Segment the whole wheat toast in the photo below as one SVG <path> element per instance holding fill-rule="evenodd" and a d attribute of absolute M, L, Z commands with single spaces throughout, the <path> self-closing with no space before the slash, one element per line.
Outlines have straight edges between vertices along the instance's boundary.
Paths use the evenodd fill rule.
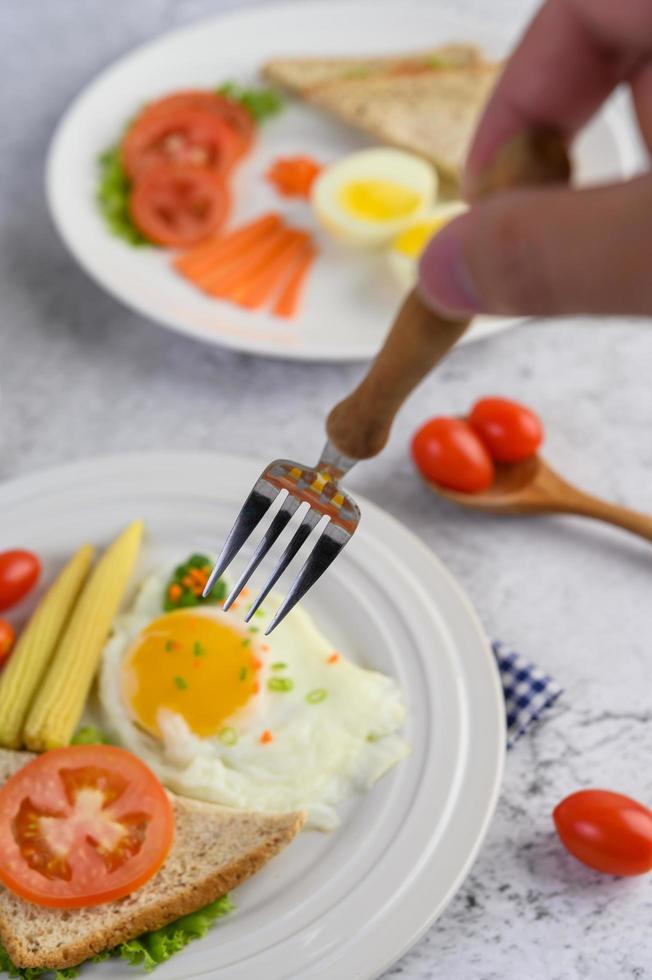
<path fill-rule="evenodd" d="M 378 73 L 412 72 L 430 68 L 463 68 L 483 65 L 483 60 L 480 50 L 474 45 L 463 43 L 451 43 L 421 52 L 373 57 L 321 57 L 279 58 L 270 60 L 263 66 L 262 73 L 268 80 L 278 83 L 300 95 L 305 95 L 314 87 L 337 81 L 365 78 Z"/>
<path fill-rule="evenodd" d="M 33 905 L 0 886 L 0 940 L 16 966 L 62 969 L 79 963 L 101 951 L 167 924 L 221 897 L 256 872 L 295 837 L 306 819 L 304 813 L 272 814 L 232 810 L 170 794 L 173 800 L 176 826 L 173 846 L 161 870 L 140 889 L 120 900 L 82 909 L 59 910 Z M 33 757 L 28 753 L 0 750 L 0 784 Z"/>
<path fill-rule="evenodd" d="M 385 74 L 324 84 L 310 90 L 307 97 L 311 102 L 378 140 L 416 153 L 431 161 L 446 179 L 458 180 L 476 124 L 497 78 L 498 66 L 487 65 L 463 70 L 431 70 L 410 74 L 389 75 Z"/>

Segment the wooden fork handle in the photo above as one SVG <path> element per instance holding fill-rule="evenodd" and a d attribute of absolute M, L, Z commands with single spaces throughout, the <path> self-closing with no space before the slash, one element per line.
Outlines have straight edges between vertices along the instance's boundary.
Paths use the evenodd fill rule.
<path fill-rule="evenodd" d="M 342 454 L 353 459 L 365 459 L 377 455 L 386 444 L 394 418 L 406 398 L 453 346 L 467 329 L 470 321 L 448 321 L 429 310 L 414 289 L 406 298 L 380 351 L 364 379 L 351 395 L 333 409 L 327 421 L 327 430 L 330 440 Z M 512 187 L 567 181 L 570 175 L 569 159 L 561 136 L 554 132 L 523 132 L 506 144 L 499 153 L 480 190 L 482 196 Z"/>

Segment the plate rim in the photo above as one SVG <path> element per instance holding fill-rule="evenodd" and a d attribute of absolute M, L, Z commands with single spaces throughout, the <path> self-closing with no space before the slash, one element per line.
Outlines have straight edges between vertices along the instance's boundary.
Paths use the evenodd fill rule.
<path fill-rule="evenodd" d="M 214 347 L 277 360 L 323 363 L 357 363 L 369 361 L 376 353 L 366 345 L 339 350 L 314 345 L 308 350 L 290 345 L 283 347 L 258 339 L 253 346 L 227 330 L 217 331 L 213 339 L 203 329 L 163 310 L 153 313 L 147 303 L 131 296 L 127 299 L 98 266 L 87 258 L 58 202 L 57 159 L 67 143 L 69 130 L 74 133 L 74 117 L 78 109 L 112 73 L 121 71 L 127 64 L 159 45 L 185 35 L 191 35 L 225 21 L 256 17 L 260 13 L 267 13 L 273 5 L 276 16 L 300 7 L 303 13 L 309 7 L 323 9 L 351 6 L 352 0 L 285 0 L 272 5 L 259 0 L 243 9 L 235 7 L 162 31 L 154 37 L 133 46 L 106 65 L 87 82 L 68 105 L 59 119 L 48 145 L 44 171 L 44 188 L 50 217 L 67 251 L 87 276 L 117 302 L 156 326 Z M 624 176 L 631 174 L 636 165 L 636 146 L 626 124 L 609 104 L 604 111 L 605 120 L 616 136 Z M 494 317 L 486 319 L 482 332 L 470 333 L 464 343 L 481 341 L 523 322 L 523 317 Z M 467 19 L 451 9 L 441 13 L 447 21 L 463 23 Z M 507 32 L 489 26 L 487 36 L 503 37 Z M 427 0 L 410 0 L 414 7 L 430 8 Z M 371 5 L 375 0 L 353 0 L 356 6 Z M 387 328 L 392 320 L 388 313 Z"/>
<path fill-rule="evenodd" d="M 433 567 L 459 601 L 468 625 L 475 634 L 492 678 L 492 691 L 486 690 L 487 704 L 491 692 L 491 709 L 495 723 L 494 734 L 496 739 L 493 776 L 485 798 L 483 816 L 475 825 L 474 840 L 445 892 L 431 909 L 420 907 L 410 929 L 403 928 L 398 942 L 393 940 L 391 953 L 385 953 L 367 972 L 355 972 L 355 980 L 373 980 L 390 967 L 419 940 L 448 905 L 472 866 L 484 841 L 494 814 L 501 787 L 506 753 L 506 731 L 504 701 L 497 666 L 479 617 L 464 589 L 442 561 L 415 533 L 391 514 L 356 491 L 356 497 L 366 513 L 374 514 L 374 520 L 393 527 L 427 564 Z M 258 459 L 223 453 L 192 451 L 151 451 L 95 455 L 18 475 L 0 483 L 0 505 L 17 501 L 22 505 L 30 495 L 43 493 L 49 480 L 59 485 L 82 478 L 92 479 L 98 467 L 111 470 L 119 474 L 137 462 L 142 466 L 179 467 L 179 472 L 192 465 L 209 466 L 217 470 L 230 464 L 258 467 Z"/>

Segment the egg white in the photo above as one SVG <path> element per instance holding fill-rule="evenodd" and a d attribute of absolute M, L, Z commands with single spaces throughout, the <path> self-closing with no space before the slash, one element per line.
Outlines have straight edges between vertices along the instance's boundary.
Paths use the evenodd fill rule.
<path fill-rule="evenodd" d="M 192 732 L 182 716 L 165 709 L 159 712 L 160 740 L 143 730 L 135 722 L 122 694 L 121 671 L 124 656 L 142 629 L 162 614 L 162 595 L 171 570 L 165 569 L 146 579 L 130 609 L 116 622 L 113 634 L 104 651 L 99 683 L 99 697 L 104 727 L 113 738 L 145 760 L 166 786 L 181 794 L 234 807 L 268 811 L 307 810 L 308 826 L 329 831 L 339 824 L 336 806 L 354 793 L 366 791 L 410 750 L 398 732 L 405 717 L 404 699 L 396 682 L 383 674 L 357 666 L 341 654 L 336 664 L 327 662 L 334 649 L 302 608 L 295 608 L 266 640 L 270 648 L 260 672 L 260 693 L 226 722 L 238 734 L 235 745 L 225 745 L 218 737 L 200 738 Z M 280 605 L 280 598 L 271 594 L 253 621 L 262 634 Z M 272 676 L 288 677 L 294 683 L 291 692 L 268 691 L 267 680 Z M 242 616 L 203 606 L 205 615 L 233 616 L 237 627 Z M 308 703 L 306 694 L 324 689 L 328 696 L 318 703 Z M 262 745 L 259 736 L 264 729 L 273 733 L 273 741 Z M 287 664 L 281 671 L 271 671 L 272 663 Z"/>

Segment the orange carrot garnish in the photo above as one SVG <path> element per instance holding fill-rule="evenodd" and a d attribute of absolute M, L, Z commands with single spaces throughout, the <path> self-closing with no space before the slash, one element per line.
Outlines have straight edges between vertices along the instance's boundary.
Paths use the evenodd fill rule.
<path fill-rule="evenodd" d="M 328 657 L 326 662 L 329 664 L 334 664 L 338 662 L 340 658 L 340 657 L 339 653 L 335 652 Z"/>
<path fill-rule="evenodd" d="M 308 156 L 278 158 L 267 171 L 266 176 L 269 182 L 273 184 L 279 194 L 285 197 L 299 197 L 308 198 L 313 182 L 322 169 L 321 165 Z"/>
<path fill-rule="evenodd" d="M 273 741 L 273 737 L 272 733 L 268 730 L 264 730 L 260 737 L 260 741 L 263 745 Z"/>
<path fill-rule="evenodd" d="M 288 233 L 285 246 L 252 277 L 238 288 L 231 295 L 234 301 L 248 309 L 257 309 L 282 285 L 288 274 L 288 270 L 292 268 L 298 256 L 306 245 L 307 236 L 304 232 L 293 231 Z"/>

